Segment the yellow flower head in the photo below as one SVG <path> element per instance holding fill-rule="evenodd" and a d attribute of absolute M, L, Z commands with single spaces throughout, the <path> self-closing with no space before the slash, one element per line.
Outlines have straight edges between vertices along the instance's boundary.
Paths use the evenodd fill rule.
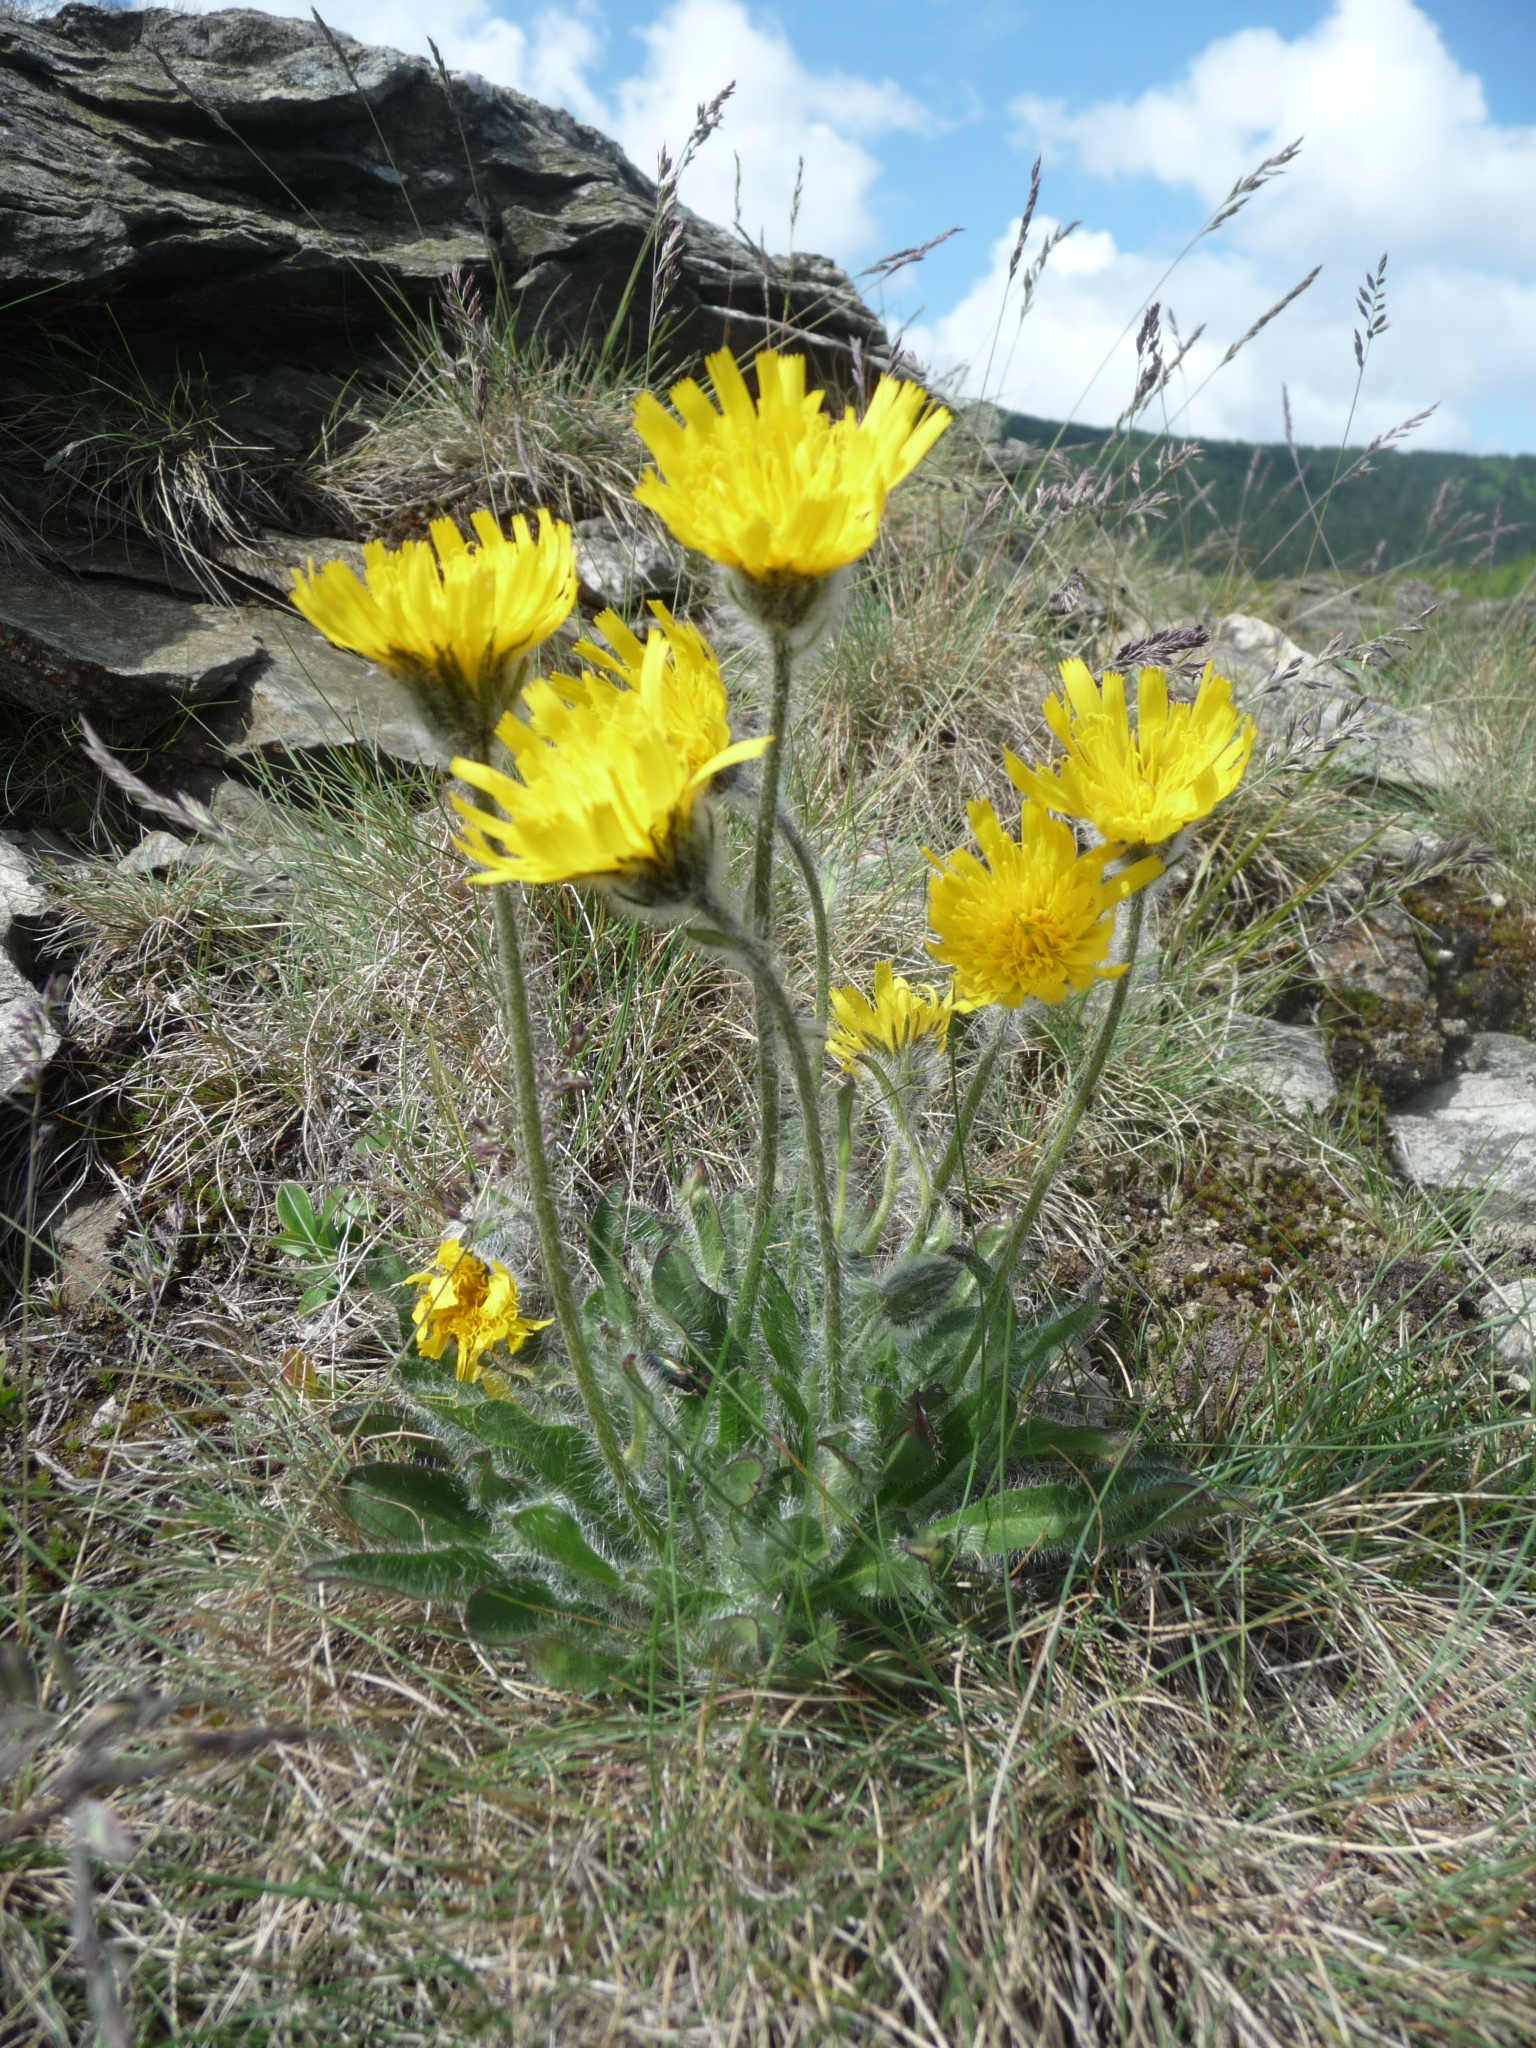
<path fill-rule="evenodd" d="M 427 715 L 454 735 L 486 735 L 505 707 L 509 670 L 562 624 L 574 606 L 577 586 L 570 528 L 541 510 L 536 538 L 520 515 L 508 540 L 489 511 L 479 511 L 471 519 L 479 545 L 468 544 L 450 518 L 431 522 L 431 542 L 407 541 L 396 552 L 375 541 L 365 546 L 365 582 L 340 561 L 294 573 L 294 606 L 327 638 L 415 684 Z"/>
<path fill-rule="evenodd" d="M 580 650 L 595 668 L 534 683 L 524 692 L 524 719 L 508 714 L 496 731 L 515 761 L 517 778 L 465 759 L 453 762 L 453 773 L 495 801 L 501 817 L 453 798 L 466 827 L 456 845 L 479 868 L 474 883 L 583 881 L 609 887 L 632 907 L 651 909 L 691 899 L 709 859 L 709 839 L 699 802 L 716 775 L 766 750 L 768 738 L 731 743 L 725 688 L 713 655 L 701 637 L 656 606 L 661 630 L 651 630 L 644 648 L 611 612 L 597 621 L 613 652 L 585 642 Z"/>
<path fill-rule="evenodd" d="M 730 350 L 720 350 L 705 360 L 722 408 L 718 412 L 695 379 L 683 380 L 669 392 L 682 424 L 647 392 L 636 401 L 634 422 L 660 473 L 647 469 L 636 491 L 636 498 L 659 515 L 682 544 L 757 582 L 801 582 L 821 580 L 865 554 L 875 541 L 888 492 L 914 469 L 951 421 L 947 409 L 929 404 L 921 387 L 884 376 L 862 418 L 849 411 L 834 422 L 823 410 L 824 392 L 805 392 L 805 357 L 764 351 L 755 360 L 759 397 L 755 404 Z"/>
<path fill-rule="evenodd" d="M 548 1321 L 528 1321 L 520 1316 L 517 1284 L 507 1268 L 495 1260 L 483 1261 L 454 1240 L 442 1240 L 433 1267 L 408 1277 L 419 1290 L 413 1312 L 418 1350 L 427 1358 L 440 1359 L 450 1341 L 457 1343 L 456 1376 L 460 1382 L 476 1383 L 482 1376 L 481 1358 L 498 1343 L 504 1343 L 509 1356 L 516 1353 L 531 1334 L 550 1326 Z"/>
<path fill-rule="evenodd" d="M 969 1007 L 995 1003 L 1013 1009 L 1029 998 L 1052 1005 L 1096 981 L 1124 974 L 1124 966 L 1106 965 L 1115 905 L 1161 873 L 1161 862 L 1149 856 L 1107 881 L 1102 869 L 1123 850 L 1109 845 L 1079 854 L 1070 828 L 1030 802 L 1023 806 L 1019 841 L 1008 838 L 988 801 L 970 804 L 967 815 L 986 864 L 963 848 L 941 860 L 928 854 L 934 871 L 929 880 L 928 914 L 935 941 L 926 948 L 935 960 L 954 969 L 956 993 Z"/>
<path fill-rule="evenodd" d="M 827 1050 L 847 1072 L 853 1072 L 864 1055 L 898 1054 L 924 1038 L 932 1038 L 940 1052 L 946 1045 L 950 1020 L 956 1009 L 968 1006 L 956 1003 L 953 986 L 940 994 L 929 984 L 914 988 L 885 961 L 875 969 L 872 1001 L 851 985 L 830 991 L 830 1003 L 837 1025 L 827 1038 Z"/>
<path fill-rule="evenodd" d="M 1136 731 L 1131 735 L 1123 676 L 1108 671 L 1101 692 L 1081 659 L 1062 664 L 1063 696 L 1047 700 L 1045 718 L 1068 756 L 1055 771 L 1031 770 L 1009 753 L 1007 773 L 1022 793 L 1058 813 L 1090 822 L 1107 840 L 1142 846 L 1163 844 L 1188 824 L 1206 816 L 1242 780 L 1254 742 L 1256 728 L 1232 704 L 1231 685 L 1207 664 L 1193 703 L 1169 703 L 1164 671 L 1144 668 L 1138 674 Z"/>

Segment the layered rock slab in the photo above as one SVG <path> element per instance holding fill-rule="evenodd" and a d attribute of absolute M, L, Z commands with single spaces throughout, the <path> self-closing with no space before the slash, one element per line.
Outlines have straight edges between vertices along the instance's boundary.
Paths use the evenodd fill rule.
<path fill-rule="evenodd" d="M 1410 1178 L 1430 1192 L 1480 1196 L 1487 1216 L 1536 1219 L 1536 1043 L 1507 1034 L 1487 1033 L 1472 1040 L 1463 1071 L 1420 1092 L 1388 1121 L 1401 1164 Z"/>
<path fill-rule="evenodd" d="M 655 187 L 608 138 L 565 113 L 473 76 L 444 77 L 426 60 L 328 35 L 317 24 L 238 9 L 201 15 L 69 5 L 48 19 L 0 18 L 0 301 L 10 305 L 7 332 L 109 306 L 124 332 L 200 353 L 209 373 L 257 359 L 351 373 L 368 343 L 391 339 L 433 299 L 443 273 L 458 265 L 526 310 L 545 340 L 599 341 L 617 319 L 646 343 L 652 265 L 643 255 L 655 215 Z M 815 255 L 766 264 L 729 236 L 684 211 L 667 346 L 678 358 L 724 344 L 749 353 L 774 329 L 829 362 L 885 352 L 885 332 L 841 270 Z"/>
<path fill-rule="evenodd" d="M 426 727 L 402 683 L 328 643 L 296 613 L 257 606 L 221 607 L 103 578 L 79 579 L 17 564 L 0 581 L 0 695 L 38 715 L 86 716 L 115 744 L 136 744 L 192 723 L 236 756 L 364 744 L 399 760 L 445 765 L 450 750 Z"/>

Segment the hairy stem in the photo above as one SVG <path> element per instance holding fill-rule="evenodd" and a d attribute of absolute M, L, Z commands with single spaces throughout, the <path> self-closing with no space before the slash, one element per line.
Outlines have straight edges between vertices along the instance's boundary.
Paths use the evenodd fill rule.
<path fill-rule="evenodd" d="M 798 1017 L 775 972 L 767 947 L 754 935 L 741 930 L 722 905 L 710 901 L 703 906 L 715 929 L 695 933 L 707 943 L 723 944 L 744 959 L 789 1054 L 800 1105 L 812 1197 L 816 1216 L 823 1283 L 824 1379 L 827 1420 L 836 1423 L 843 1417 L 841 1272 L 820 1116 L 820 1099 Z"/>
<path fill-rule="evenodd" d="M 1039 1164 L 1027 1198 L 1000 1251 L 978 1323 L 966 1349 L 957 1379 L 967 1370 L 1006 1295 L 1015 1268 L 1045 1198 L 1095 1092 L 1123 1014 L 1132 979 L 1144 912 L 1144 891 L 1129 898 L 1124 948 L 1127 964 L 1113 988 L 1107 1009 L 1085 1068 Z"/>
<path fill-rule="evenodd" d="M 515 1104 L 545 1275 L 574 1377 L 607 1470 L 640 1529 L 654 1545 L 659 1538 L 653 1520 L 638 1494 L 603 1399 L 587 1344 L 563 1243 L 544 1138 L 531 1025 L 513 886 L 503 883 L 489 888 L 505 1018 L 511 1049 Z"/>
<path fill-rule="evenodd" d="M 852 1145 L 852 1123 L 855 1100 L 855 1085 L 848 1079 L 838 1089 L 838 1130 L 834 1232 L 840 1244 L 843 1236 L 849 1169 Z"/>
<path fill-rule="evenodd" d="M 888 1150 L 882 1192 L 877 1206 L 858 1248 L 862 1255 L 871 1256 L 875 1250 L 893 1209 L 899 1185 L 899 1154 L 893 1144 Z"/>
<path fill-rule="evenodd" d="M 813 927 L 816 956 L 816 982 L 815 1015 L 818 1028 L 825 1032 L 828 1027 L 830 983 L 830 940 L 825 901 L 814 854 L 786 806 L 781 805 L 778 812 L 778 828 L 802 876 L 809 904 Z"/>
<path fill-rule="evenodd" d="M 933 1192 L 929 1174 L 898 1087 L 873 1058 L 864 1063 L 875 1078 L 897 1133 L 911 1160 L 918 1187 L 921 1214 L 925 1221 L 933 1206 Z"/>
<path fill-rule="evenodd" d="M 1010 1028 L 1010 1012 L 1000 1011 L 992 1035 L 983 1049 L 960 1106 L 953 1134 L 932 1177 L 932 1189 L 935 1200 L 943 1195 L 961 1162 L 971 1126 L 978 1111 Z"/>
<path fill-rule="evenodd" d="M 772 1215 L 778 1158 L 779 1104 L 773 1009 L 765 997 L 760 980 L 754 977 L 755 1007 L 758 1042 L 759 1146 L 750 1250 L 735 1321 L 736 1333 L 742 1337 L 750 1326 Z M 782 764 L 787 746 L 792 653 L 787 633 L 776 632 L 771 636 L 772 682 L 768 729 L 773 739 L 763 758 L 756 819 L 749 911 L 749 929 L 763 943 L 771 942 L 772 868 Z"/>

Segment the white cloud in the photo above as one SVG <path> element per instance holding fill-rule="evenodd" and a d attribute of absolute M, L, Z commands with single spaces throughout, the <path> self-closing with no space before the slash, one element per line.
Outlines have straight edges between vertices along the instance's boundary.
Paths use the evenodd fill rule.
<path fill-rule="evenodd" d="M 1455 64 L 1434 24 L 1413 0 L 1338 0 L 1332 14 L 1291 43 L 1269 29 L 1249 29 L 1210 45 L 1179 83 L 1070 114 L 1060 103 L 1022 97 L 1011 108 L 1026 138 L 1071 155 L 1084 169 L 1099 177 L 1147 176 L 1192 191 L 1212 207 L 1256 160 L 1303 136 L 1302 156 L 1264 205 L 1249 207 L 1236 236 L 1249 246 L 1295 256 L 1300 244 L 1323 241 L 1372 261 L 1385 232 L 1399 259 L 1457 251 L 1463 263 L 1536 263 L 1536 127 L 1501 127 L 1490 121 L 1481 82 Z"/>
<path fill-rule="evenodd" d="M 644 58 L 606 105 L 589 79 L 607 26 L 598 0 L 580 0 L 573 8 L 548 7 L 525 26 L 497 11 L 509 0 L 320 0 L 326 23 L 362 41 L 424 55 L 432 36 L 451 70 L 472 72 L 568 110 L 615 137 L 641 170 L 653 176 L 663 143 L 677 156 L 694 125 L 698 107 L 735 80 L 723 126 L 692 164 L 681 185 L 684 201 L 707 219 L 729 225 L 734 213 L 738 159 L 743 227 L 777 251 L 790 247 L 795 185 L 803 158 L 803 195 L 793 246 L 846 258 L 866 252 L 877 230 L 868 198 L 882 168 L 864 144 L 894 131 L 919 131 L 931 125 L 924 109 L 891 82 L 806 69 L 782 29 L 756 20 L 742 0 L 670 0 L 639 33 Z M 309 20 L 306 0 L 247 0 L 267 11 Z M 211 11 L 229 0 L 180 0 L 193 11 Z"/>
<path fill-rule="evenodd" d="M 685 202 L 711 221 L 731 222 L 739 158 L 742 226 L 776 250 L 788 247 L 797 167 L 803 157 L 803 199 L 793 239 L 796 247 L 845 257 L 865 251 L 876 231 L 867 200 L 881 167 L 863 143 L 891 132 L 927 127 L 925 111 L 892 83 L 806 69 L 782 31 L 757 23 L 740 0 L 674 0 L 641 35 L 647 51 L 642 69 L 619 87 L 613 133 L 640 167 L 654 175 L 659 148 L 665 143 L 676 156 L 694 125 L 696 109 L 734 79 L 736 88 L 721 128 L 696 158 L 681 187 Z"/>
<path fill-rule="evenodd" d="M 1254 163 L 1302 135 L 1302 155 L 1214 238 L 1204 241 L 1161 283 L 1174 249 L 1122 249 L 1101 233 L 1074 259 L 1070 241 L 1051 263 L 1023 331 L 1010 311 L 991 386 L 1006 402 L 1047 416 L 1113 417 L 1131 388 L 1133 350 L 1121 332 L 1147 296 L 1174 301 L 1184 333 L 1204 320 L 1208 336 L 1188 357 L 1186 391 L 1200 385 L 1228 344 L 1316 262 L 1326 266 L 1317 285 L 1204 389 L 1178 424 L 1201 434 L 1275 437 L 1280 427 L 1280 383 L 1289 383 L 1298 434 L 1319 441 L 1343 433 L 1355 382 L 1353 294 L 1367 267 L 1387 248 L 1389 331 L 1376 345 L 1351 438 L 1366 436 L 1438 400 L 1442 409 L 1425 435 L 1426 445 L 1470 445 L 1473 416 L 1536 390 L 1536 128 L 1501 126 L 1490 120 L 1479 80 L 1462 71 L 1414 0 L 1339 0 L 1320 24 L 1291 42 L 1269 29 L 1250 29 L 1211 44 L 1177 83 L 1078 110 L 1025 97 L 1013 105 L 1021 143 L 1105 180 L 1150 179 L 1214 207 Z M 936 363 L 980 379 L 1003 295 L 1011 233 L 997 243 L 987 275 L 922 337 Z"/>
<path fill-rule="evenodd" d="M 412 55 L 428 56 L 428 37 L 435 41 L 451 71 L 476 73 L 495 84 L 510 86 L 533 97 L 568 107 L 582 119 L 601 122 L 604 113 L 585 76 L 599 50 L 600 39 L 591 8 L 545 9 L 526 28 L 501 16 L 489 0 L 321 0 L 320 11 L 328 26 L 363 43 L 397 49 Z M 310 21 L 310 10 L 302 0 L 244 0 L 266 12 Z M 212 12 L 228 4 L 228 0 L 180 0 L 189 12 Z"/>

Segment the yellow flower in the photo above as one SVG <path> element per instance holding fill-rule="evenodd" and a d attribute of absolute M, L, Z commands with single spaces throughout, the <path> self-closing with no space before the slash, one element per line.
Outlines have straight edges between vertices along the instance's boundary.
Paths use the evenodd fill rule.
<path fill-rule="evenodd" d="M 1081 659 L 1062 664 L 1063 696 L 1048 699 L 1045 719 L 1068 755 L 1055 771 L 1031 770 L 1009 753 L 1007 773 L 1022 793 L 1058 813 L 1090 822 L 1106 839 L 1133 846 L 1162 845 L 1186 825 L 1206 816 L 1242 780 L 1254 742 L 1256 728 L 1232 704 L 1230 683 L 1207 665 L 1193 703 L 1169 703 L 1164 671 L 1144 668 L 1138 674 L 1136 732 L 1131 736 L 1123 676 L 1106 672 L 1101 693 Z"/>
<path fill-rule="evenodd" d="M 431 522 L 431 542 L 408 541 L 396 552 L 375 541 L 364 548 L 366 582 L 340 561 L 294 573 L 294 605 L 325 637 L 415 684 L 428 715 L 456 736 L 470 733 L 478 743 L 505 708 L 509 670 L 562 624 L 576 603 L 576 577 L 570 528 L 541 510 L 536 538 L 520 515 L 508 540 L 488 510 L 472 515 L 478 546 L 467 544 L 452 519 Z"/>
<path fill-rule="evenodd" d="M 520 1316 L 518 1287 L 508 1268 L 494 1260 L 483 1261 L 453 1239 L 441 1241 L 434 1266 L 408 1277 L 419 1290 L 413 1313 L 418 1351 L 430 1359 L 441 1359 L 449 1341 L 456 1342 L 456 1377 L 473 1385 L 482 1378 L 481 1357 L 499 1343 L 504 1343 L 510 1356 L 517 1352 L 531 1334 L 550 1326 L 548 1321 L 528 1321 Z"/>
<path fill-rule="evenodd" d="M 860 558 L 874 543 L 888 492 L 914 469 L 951 421 L 947 409 L 929 404 L 921 387 L 884 376 L 861 420 L 850 411 L 834 422 L 823 410 L 823 392 L 805 392 L 805 357 L 764 351 L 755 360 L 759 396 L 755 405 L 730 351 L 722 349 L 705 359 L 722 409 L 717 411 L 695 379 L 683 380 L 669 392 L 680 422 L 649 392 L 635 402 L 635 428 L 661 471 L 646 470 L 635 493 L 639 501 L 658 513 L 681 543 L 756 581 L 815 581 Z"/>
<path fill-rule="evenodd" d="M 635 908 L 691 899 L 707 869 L 710 837 L 699 801 L 714 778 L 733 765 L 763 753 L 770 739 L 730 742 L 726 692 L 713 656 L 700 637 L 658 608 L 661 630 L 652 630 L 643 648 L 612 613 L 598 621 L 615 653 L 586 644 L 582 652 L 599 667 L 576 678 L 558 674 L 525 690 L 523 720 L 509 714 L 496 730 L 517 765 L 517 778 L 464 759 L 453 762 L 453 773 L 499 805 L 500 817 L 453 798 L 466 827 L 457 847 L 481 869 L 473 883 L 578 881 L 610 885 Z"/>
<path fill-rule="evenodd" d="M 727 694 L 715 654 L 695 627 L 674 619 L 665 605 L 653 600 L 650 608 L 659 625 L 666 652 L 662 659 L 661 701 L 668 737 L 692 774 L 731 746 Z M 589 639 L 580 640 L 573 651 L 581 660 L 633 692 L 641 689 L 647 649 L 618 614 L 609 609 L 596 616 L 593 630 L 609 643 L 606 648 Z M 563 693 L 580 686 L 573 678 L 559 678 Z"/>
<path fill-rule="evenodd" d="M 1120 976 L 1126 967 L 1106 964 L 1116 903 L 1159 875 L 1162 863 L 1150 856 L 1107 881 L 1102 869 L 1123 850 L 1109 845 L 1079 854 L 1070 828 L 1030 802 L 1023 805 L 1019 842 L 1008 838 L 988 801 L 969 805 L 968 817 L 986 864 L 963 848 L 940 860 L 932 854 L 927 909 L 935 941 L 926 948 L 935 960 L 954 969 L 956 993 L 965 1004 L 1017 1007 L 1030 998 L 1052 1005 L 1096 981 Z"/>
<path fill-rule="evenodd" d="M 838 1026 L 828 1035 L 827 1050 L 847 1072 L 853 1072 L 865 1054 L 898 1054 L 924 1037 L 934 1037 L 939 1051 L 945 1048 L 951 1015 L 968 1006 L 957 1003 L 952 985 L 941 994 L 927 983 L 915 989 L 885 961 L 875 969 L 872 1001 L 851 985 L 830 991 L 830 1004 Z"/>

